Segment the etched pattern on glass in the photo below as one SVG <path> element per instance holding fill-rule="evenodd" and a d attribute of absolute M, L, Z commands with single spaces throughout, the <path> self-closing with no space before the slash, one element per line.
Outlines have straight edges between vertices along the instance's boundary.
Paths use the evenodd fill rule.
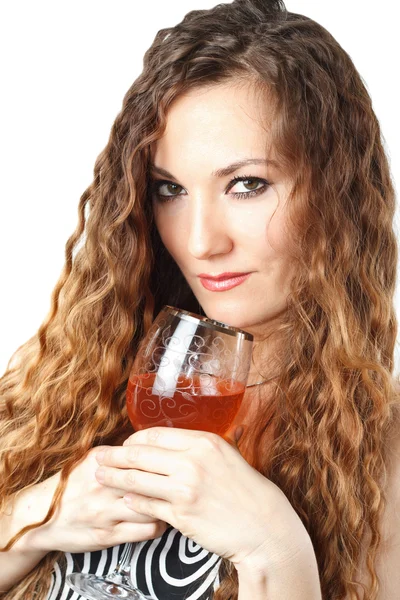
<path fill-rule="evenodd" d="M 222 430 L 230 425 L 238 409 L 238 376 L 240 369 L 240 358 L 234 345 L 233 350 L 227 346 L 223 336 L 209 329 L 199 326 L 196 333 L 179 337 L 173 332 L 171 324 L 164 321 L 157 323 L 147 336 L 147 343 L 141 351 L 141 364 L 137 374 L 142 385 L 133 385 L 129 400 L 133 405 L 134 412 L 138 419 L 142 416 L 147 424 L 168 426 L 185 427 L 197 422 L 210 421 L 217 425 Z M 205 334 L 199 336 L 199 329 Z M 234 373 L 236 381 L 231 378 Z"/>

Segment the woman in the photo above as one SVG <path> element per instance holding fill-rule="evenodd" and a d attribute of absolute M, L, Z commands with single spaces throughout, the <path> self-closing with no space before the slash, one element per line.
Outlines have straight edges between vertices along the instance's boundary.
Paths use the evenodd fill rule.
<path fill-rule="evenodd" d="M 208 10 L 190 12 L 176 27 L 160 30 L 144 59 L 144 71 L 126 94 L 107 146 L 96 161 L 94 181 L 81 197 L 79 226 L 67 244 L 67 264 L 54 291 L 51 314 L 33 338 L 18 350 L 1 382 L 1 522 L 0 587 L 3 599 L 76 598 L 63 583 L 73 560 L 84 570 L 108 573 L 127 541 L 139 541 L 132 578 L 142 591 L 160 598 L 275 599 L 395 599 L 400 584 L 398 572 L 400 527 L 395 508 L 399 485 L 399 395 L 393 376 L 393 356 L 397 327 L 393 304 L 397 251 L 393 229 L 394 191 L 370 98 L 350 58 L 324 28 L 304 16 L 286 12 L 282 1 L 237 0 Z M 251 331 L 256 341 L 248 391 L 230 437 L 242 433 L 237 448 L 215 435 L 161 427 L 131 434 L 124 404 L 127 377 L 139 343 L 163 304 L 175 305 Z M 230 272 L 250 274 L 242 284 L 223 292 L 208 290 L 210 277 Z M 189 576 L 187 549 L 202 557 Z M 161 569 L 161 555 L 167 558 L 175 577 Z"/>

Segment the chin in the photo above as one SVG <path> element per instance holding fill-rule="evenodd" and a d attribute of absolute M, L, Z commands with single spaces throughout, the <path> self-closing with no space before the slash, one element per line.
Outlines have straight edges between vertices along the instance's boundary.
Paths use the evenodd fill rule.
<path fill-rule="evenodd" d="M 242 329 L 254 335 L 256 335 L 265 329 L 274 324 L 277 319 L 286 312 L 286 306 L 274 307 L 276 310 L 265 311 L 265 309 L 260 311 L 256 311 L 252 314 L 243 307 L 229 307 L 221 302 L 219 306 L 211 307 L 208 309 L 203 304 L 202 309 L 208 318 L 219 321 L 233 327 Z M 243 318 L 243 313 L 247 313 L 245 318 Z"/>
<path fill-rule="evenodd" d="M 244 319 L 237 314 L 237 311 L 233 311 L 232 315 L 229 310 L 224 308 L 220 307 L 208 310 L 202 307 L 204 312 L 208 318 L 221 322 L 232 327 L 246 330 L 247 326 L 255 325 L 255 321 L 248 319 Z"/>

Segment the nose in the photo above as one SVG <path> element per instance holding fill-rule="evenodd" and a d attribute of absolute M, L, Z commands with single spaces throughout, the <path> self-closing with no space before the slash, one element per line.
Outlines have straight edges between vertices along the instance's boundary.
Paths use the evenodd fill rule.
<path fill-rule="evenodd" d="M 223 254 L 227 253 L 232 249 L 233 241 L 229 232 L 229 225 L 225 216 L 222 212 L 222 207 L 218 208 L 215 203 L 206 199 L 197 198 L 192 204 L 190 214 L 188 245 L 188 251 L 196 259 L 206 259 L 215 254 Z"/>

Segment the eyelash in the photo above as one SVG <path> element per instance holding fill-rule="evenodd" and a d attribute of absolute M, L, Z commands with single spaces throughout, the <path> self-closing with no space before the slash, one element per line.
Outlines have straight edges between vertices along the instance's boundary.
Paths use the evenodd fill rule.
<path fill-rule="evenodd" d="M 258 177 L 248 176 L 235 176 L 228 185 L 228 189 L 231 189 L 237 182 L 244 181 L 256 181 L 265 184 L 260 188 L 246 192 L 238 192 L 231 194 L 238 199 L 245 199 L 256 196 L 264 192 L 271 184 L 266 180 Z M 168 180 L 153 180 L 151 185 L 152 191 L 156 196 L 159 202 L 164 203 L 168 203 L 182 194 L 170 195 L 161 195 L 158 191 L 161 186 L 165 184 L 171 184 L 178 187 L 183 187 Z"/>

